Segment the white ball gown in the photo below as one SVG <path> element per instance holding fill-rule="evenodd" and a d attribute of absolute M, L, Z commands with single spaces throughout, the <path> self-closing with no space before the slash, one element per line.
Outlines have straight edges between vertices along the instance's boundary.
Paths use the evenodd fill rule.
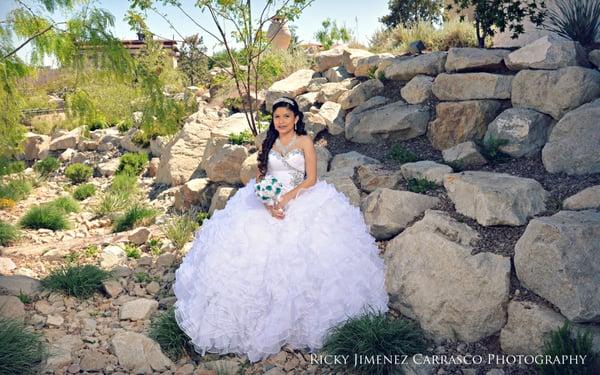
<path fill-rule="evenodd" d="M 283 220 L 273 218 L 254 194 L 255 180 L 251 181 L 233 196 L 222 210 L 215 211 L 196 233 L 192 246 L 176 272 L 174 291 L 176 296 L 175 315 L 179 326 L 190 338 L 197 353 L 235 353 L 246 356 L 253 363 L 280 351 L 284 344 L 313 352 L 321 348 L 328 329 L 366 311 L 384 312 L 388 310 L 388 297 L 384 284 L 384 264 L 374 239 L 369 233 L 359 209 L 351 205 L 347 197 L 326 182 L 320 181 L 289 202 Z M 274 175 L 284 186 L 285 193 L 304 180 L 304 156 L 302 150 L 296 149 L 283 156 L 274 150 L 269 151 L 268 174 Z"/>

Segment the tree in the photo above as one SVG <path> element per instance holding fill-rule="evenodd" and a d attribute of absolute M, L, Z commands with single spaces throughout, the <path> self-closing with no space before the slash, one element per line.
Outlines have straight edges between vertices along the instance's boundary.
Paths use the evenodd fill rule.
<path fill-rule="evenodd" d="M 497 31 L 504 32 L 507 28 L 512 32 L 511 38 L 517 38 L 519 34 L 524 33 L 523 21 L 527 16 L 534 25 L 541 26 L 544 20 L 546 12 L 546 8 L 544 0 L 454 0 L 454 4 L 458 7 L 457 12 L 468 8 L 473 7 L 475 16 L 475 24 L 479 48 L 484 48 L 485 44 L 485 39 L 489 36 L 493 36 Z M 453 5 L 449 4 L 446 9 L 453 10 Z M 464 16 L 461 16 L 461 20 L 464 20 Z"/>
<path fill-rule="evenodd" d="M 31 72 L 29 65 L 17 56 L 17 52 L 27 45 L 31 46 L 32 63 L 38 65 L 42 64 L 45 56 L 54 56 L 60 65 L 82 69 L 86 64 L 90 56 L 94 56 L 93 61 L 99 69 L 107 69 L 117 77 L 125 75 L 131 68 L 131 59 L 119 40 L 107 31 L 114 23 L 114 17 L 107 11 L 88 5 L 79 9 L 75 7 L 76 2 L 71 0 L 19 0 L 4 20 L 0 20 L 0 101 L 2 109 L 0 113 L 0 157 L 11 157 L 21 151 L 26 128 L 20 123 L 24 99 L 18 87 L 18 82 Z M 50 15 L 57 10 L 65 10 L 71 17 L 62 21 L 56 21 Z M 12 40 L 16 37 L 20 39 L 20 43 L 15 46 Z M 85 46 L 86 53 L 81 53 Z"/>
<path fill-rule="evenodd" d="M 438 22 L 441 18 L 443 7 L 443 0 L 390 0 L 388 3 L 388 7 L 390 11 L 388 15 L 381 17 L 379 21 L 385 24 L 387 27 L 392 28 L 401 25 L 405 27 L 410 27 L 422 21 L 429 22 Z"/>
<path fill-rule="evenodd" d="M 206 77 L 208 70 L 208 58 L 206 54 L 206 48 L 203 44 L 203 38 L 197 34 L 185 38 L 182 46 L 180 50 L 180 55 L 178 61 L 178 67 L 187 76 L 189 85 L 196 85 Z"/>
<path fill-rule="evenodd" d="M 179 0 L 161 0 L 162 4 L 172 6 L 180 11 L 181 15 L 187 18 L 207 35 L 215 39 L 226 51 L 231 67 L 224 70 L 234 81 L 242 103 L 242 108 L 251 131 L 254 135 L 258 134 L 257 121 L 255 117 L 258 112 L 257 101 L 253 99 L 258 97 L 259 76 L 262 54 L 269 48 L 270 42 L 266 37 L 263 28 L 270 19 L 277 16 L 289 22 L 299 17 L 301 13 L 314 0 L 265 0 L 265 6 L 260 10 L 254 12 L 251 0 L 197 0 L 195 5 L 203 11 L 208 11 L 217 29 L 215 34 L 202 25 L 184 9 Z M 184 38 L 166 14 L 161 14 L 154 5 L 155 0 L 131 0 L 131 9 L 129 14 L 130 24 L 143 21 L 143 15 L 137 11 L 151 11 L 162 17 L 180 37 Z M 234 47 L 237 43 L 240 47 L 237 53 Z M 232 33 L 227 32 L 228 26 L 232 28 Z M 259 13 L 259 19 L 254 17 Z"/>
<path fill-rule="evenodd" d="M 336 21 L 328 18 L 322 21 L 322 29 L 318 30 L 315 34 L 315 38 L 321 43 L 326 50 L 331 48 L 334 43 L 339 41 L 346 42 L 351 41 L 351 33 L 345 26 L 339 27 Z"/>

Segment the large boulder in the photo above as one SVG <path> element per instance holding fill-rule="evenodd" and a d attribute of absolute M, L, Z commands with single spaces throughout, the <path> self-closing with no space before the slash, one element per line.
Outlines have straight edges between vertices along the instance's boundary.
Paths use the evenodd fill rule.
<path fill-rule="evenodd" d="M 408 105 L 402 101 L 398 101 L 379 108 L 366 111 L 355 117 L 355 121 L 346 124 L 345 131 L 345 138 L 353 142 L 362 143 L 375 143 L 378 139 L 407 140 L 425 134 L 430 117 L 429 107 L 422 105 Z"/>
<path fill-rule="evenodd" d="M 315 148 L 317 159 L 317 177 L 320 178 L 327 173 L 330 160 L 332 159 L 332 155 L 326 147 L 316 144 Z"/>
<path fill-rule="evenodd" d="M 328 101 L 338 102 L 339 98 L 353 87 L 353 82 L 355 81 L 349 80 L 344 80 L 346 81 L 325 83 L 320 87 L 316 97 L 316 102 L 320 103 L 324 103 Z"/>
<path fill-rule="evenodd" d="M 347 110 L 355 107 L 360 105 L 364 103 L 369 99 L 382 93 L 384 86 L 380 80 L 376 79 L 372 79 L 359 84 L 348 91 L 341 94 L 337 101 L 341 104 L 342 109 Z"/>
<path fill-rule="evenodd" d="M 208 178 L 213 181 L 218 182 L 226 182 L 232 184 L 241 183 L 240 176 L 241 166 L 248 156 L 248 151 L 244 146 L 240 145 L 225 144 L 213 155 L 206 161 L 205 167 Z"/>
<path fill-rule="evenodd" d="M 304 115 L 303 120 L 305 127 L 305 129 L 310 137 L 314 139 L 320 132 L 328 128 L 326 119 L 322 115 L 318 113 L 306 112 Z"/>
<path fill-rule="evenodd" d="M 223 186 L 218 188 L 212 198 L 210 206 L 208 212 L 210 216 L 217 210 L 223 209 L 226 205 L 227 201 L 237 192 L 237 188 Z"/>
<path fill-rule="evenodd" d="M 448 175 L 443 183 L 458 212 L 469 217 L 476 219 L 479 224 L 484 226 L 503 225 L 518 226 L 526 224 L 529 218 L 545 210 L 545 201 L 548 194 L 543 188 L 540 183 L 532 179 L 513 176 L 508 174 L 478 171 L 467 171 Z"/>
<path fill-rule="evenodd" d="M 544 342 L 548 337 L 549 333 L 561 327 L 565 319 L 562 315 L 547 307 L 528 301 L 511 301 L 508 306 L 507 323 L 501 330 L 500 341 L 502 351 L 507 354 L 514 354 L 537 355 L 543 352 L 544 346 Z"/>
<path fill-rule="evenodd" d="M 479 73 L 466 73 L 448 74 L 444 73 L 440 74 L 436 77 L 432 87 L 433 94 L 440 100 L 454 101 L 480 99 L 510 99 L 511 91 L 511 87 L 513 76 L 488 73 L 481 72 Z"/>
<path fill-rule="evenodd" d="M 503 68 L 504 65 L 503 60 L 510 52 L 509 50 L 497 49 L 467 48 L 449 48 L 445 68 L 447 72 L 487 71 L 494 71 Z"/>
<path fill-rule="evenodd" d="M 399 171 L 384 170 L 380 165 L 372 164 L 367 164 L 356 167 L 356 177 L 359 188 L 364 191 L 370 193 L 379 188 L 393 189 L 402 178 L 402 173 Z"/>
<path fill-rule="evenodd" d="M 65 150 L 69 148 L 76 149 L 81 137 L 82 133 L 82 128 L 78 127 L 64 134 L 52 138 L 49 145 L 49 151 L 61 150 Z"/>
<path fill-rule="evenodd" d="M 596 208 L 596 209 L 600 208 L 600 185 L 596 185 L 587 188 L 571 196 L 564 200 L 563 204 L 563 208 L 567 210 L 579 210 Z"/>
<path fill-rule="evenodd" d="M 389 99 L 385 97 L 381 96 L 376 96 L 371 98 L 362 104 L 356 107 L 349 112 L 348 112 L 346 116 L 345 121 L 346 126 L 351 123 L 359 119 L 363 112 L 367 111 L 367 110 L 382 106 L 389 103 Z"/>
<path fill-rule="evenodd" d="M 421 327 L 431 334 L 454 340 L 473 342 L 499 331 L 506 322 L 505 309 L 508 299 L 510 283 L 510 259 L 492 253 L 482 252 L 472 255 L 473 246 L 479 237 L 476 231 L 464 223 L 460 223 L 441 211 L 427 210 L 423 219 L 406 229 L 388 243 L 384 255 L 386 267 L 386 287 L 389 294 L 391 306 L 398 309 L 403 314 L 418 321 Z"/>
<path fill-rule="evenodd" d="M 358 57 L 353 58 L 352 63 L 355 67 L 354 72 L 355 77 L 367 77 L 372 76 L 377 69 L 379 65 L 383 61 L 393 59 L 394 55 L 387 53 L 383 53 L 374 55 L 370 56 Z"/>
<path fill-rule="evenodd" d="M 174 207 L 179 210 L 186 210 L 194 206 L 199 206 L 204 208 L 208 208 L 210 204 L 211 196 L 214 191 L 214 187 L 208 178 L 195 178 L 182 185 L 175 191 L 174 198 Z"/>
<path fill-rule="evenodd" d="M 529 108 L 548 114 L 558 120 L 567 112 L 600 96 L 600 71 L 580 67 L 572 66 L 551 71 L 537 70 L 523 70 L 518 73 L 513 80 L 511 97 L 513 106 Z"/>
<path fill-rule="evenodd" d="M 600 300 L 597 293 L 600 288 L 600 264 L 595 260 L 600 250 L 600 212 L 592 210 L 583 211 L 561 211 L 552 216 L 537 218 L 530 222 L 521 238 L 516 242 L 514 261 L 517 276 L 523 286 L 546 299 L 558 307 L 563 315 L 573 322 L 600 322 Z"/>
<path fill-rule="evenodd" d="M 523 157 L 529 157 L 537 155 L 546 142 L 553 121 L 551 117 L 531 109 L 523 108 L 509 108 L 501 113 L 493 122 L 489 124 L 486 134 L 484 138 L 484 142 L 489 142 L 494 139 L 499 140 L 505 140 L 506 144 L 501 145 L 498 149 L 502 152 L 516 158 Z"/>
<path fill-rule="evenodd" d="M 307 91 L 307 87 L 315 72 L 310 69 L 300 69 L 284 79 L 273 83 L 268 89 L 266 93 L 266 108 L 270 113 L 274 101 L 283 96 L 291 97 L 293 98 L 306 92 Z"/>
<path fill-rule="evenodd" d="M 432 208 L 439 204 L 440 200 L 437 198 L 415 193 L 384 188 L 378 188 L 362 200 L 361 205 L 361 210 L 364 216 L 365 222 L 369 228 L 370 233 L 378 240 L 387 240 L 395 236 L 411 222 L 427 210 Z"/>
<path fill-rule="evenodd" d="M 417 75 L 408 82 L 401 90 L 401 94 L 402 98 L 410 104 L 420 104 L 426 102 L 432 98 L 432 87 L 434 78 L 429 76 L 421 75 Z"/>
<path fill-rule="evenodd" d="M 240 170 L 240 180 L 242 184 L 246 185 L 252 178 L 256 178 L 258 171 L 258 158 L 259 152 L 255 152 L 246 158 L 242 164 Z"/>
<path fill-rule="evenodd" d="M 350 152 L 338 154 L 334 156 L 331 162 L 331 170 L 343 169 L 350 168 L 354 169 L 356 167 L 360 165 L 371 164 L 382 164 L 379 160 L 366 156 L 355 151 L 350 151 Z"/>
<path fill-rule="evenodd" d="M 341 66 L 337 66 L 329 69 L 323 73 L 324 77 L 330 82 L 340 82 L 346 79 L 351 77 L 350 73 L 343 67 Z"/>
<path fill-rule="evenodd" d="M 209 127 L 200 123 L 194 122 L 189 122 L 184 125 L 182 130 L 171 140 L 162 153 L 156 178 L 156 183 L 166 184 L 174 186 L 180 185 L 188 181 L 198 168 L 202 160 L 211 132 Z"/>
<path fill-rule="evenodd" d="M 27 295 L 31 297 L 37 296 L 41 291 L 41 284 L 39 280 L 26 276 L 20 275 L 8 276 L 4 276 L 0 275 L 0 293 L 4 295 L 10 295 L 17 296 L 22 293 Z"/>
<path fill-rule="evenodd" d="M 542 160 L 547 171 L 551 173 L 558 173 L 562 172 L 572 175 L 590 174 L 600 172 L 600 153 L 599 149 L 600 139 L 600 98 L 593 102 L 584 105 L 568 113 L 554 126 L 542 151 Z"/>
<path fill-rule="evenodd" d="M 384 74 L 386 79 L 407 81 L 420 74 L 434 76 L 444 72 L 444 66 L 446 62 L 447 52 L 431 52 L 412 57 L 401 56 L 386 62 L 386 66 L 382 68 Z"/>
<path fill-rule="evenodd" d="M 36 160 L 45 158 L 48 155 L 50 143 L 50 137 L 46 135 L 42 135 L 29 132 L 25 133 L 24 152 L 24 160 Z"/>
<path fill-rule="evenodd" d="M 487 164 L 487 161 L 476 144 L 472 141 L 468 141 L 466 142 L 460 143 L 452 147 L 442 151 L 442 155 L 445 162 L 450 164 L 459 169 L 465 169 L 471 167 L 479 167 Z"/>
<path fill-rule="evenodd" d="M 437 185 L 443 185 L 445 177 L 453 171 L 451 167 L 447 165 L 441 164 L 428 160 L 419 161 L 401 164 L 401 173 L 406 180 L 413 179 L 424 179 L 433 182 Z"/>
<path fill-rule="evenodd" d="M 309 111 L 312 106 L 317 102 L 317 96 L 320 94 L 317 92 L 310 92 L 300 95 L 295 98 L 298 104 L 300 111 L 305 112 Z"/>
<path fill-rule="evenodd" d="M 319 114 L 323 119 L 324 117 L 329 133 L 333 135 L 338 135 L 344 133 L 345 121 L 345 117 L 346 111 L 342 109 L 340 104 L 335 102 L 329 101 L 324 103 L 319 110 Z"/>
<path fill-rule="evenodd" d="M 173 365 L 171 361 L 162 352 L 158 343 L 144 335 L 136 332 L 118 331 L 114 335 L 110 341 L 110 350 L 118 359 L 120 366 L 133 373 L 142 373 L 163 372 Z"/>
<path fill-rule="evenodd" d="M 481 140 L 485 135 L 488 125 L 497 115 L 500 111 L 502 106 L 500 101 L 492 100 L 470 100 L 472 101 L 450 102 L 441 102 L 436 107 L 436 119 L 428 124 L 427 135 L 433 147 L 439 150 L 443 150 L 469 140 Z"/>
<path fill-rule="evenodd" d="M 600 68 L 600 49 L 597 49 L 590 51 L 588 55 L 589 60 L 592 64 L 598 68 Z"/>
<path fill-rule="evenodd" d="M 344 52 L 344 48 L 334 48 L 324 51 L 320 52 L 315 55 L 315 59 L 316 69 L 319 72 L 323 72 L 331 68 L 342 65 L 342 57 Z"/>
<path fill-rule="evenodd" d="M 335 189 L 344 194 L 349 200 L 350 204 L 356 207 L 360 207 L 360 199 L 361 199 L 359 190 L 353 181 L 352 177 L 345 173 L 349 171 L 349 168 L 339 173 L 335 171 L 330 171 L 324 174 L 320 179 L 328 183 L 333 185 Z"/>
<path fill-rule="evenodd" d="M 585 49 L 577 42 L 572 41 L 553 34 L 550 34 L 534 41 L 509 54 L 505 59 L 506 66 L 512 70 L 535 69 L 557 69 L 569 66 L 589 66 L 586 55 Z"/>
<path fill-rule="evenodd" d="M 373 54 L 367 50 L 346 48 L 343 52 L 342 57 L 341 64 L 350 74 L 354 74 L 357 66 L 357 62 L 362 58 L 372 56 Z"/>

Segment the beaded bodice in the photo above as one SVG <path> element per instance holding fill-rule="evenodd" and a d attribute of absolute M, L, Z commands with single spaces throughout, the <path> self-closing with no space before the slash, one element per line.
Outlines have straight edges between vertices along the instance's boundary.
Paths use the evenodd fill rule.
<path fill-rule="evenodd" d="M 305 169 L 304 152 L 300 149 L 294 149 L 283 155 L 272 148 L 269 153 L 267 173 L 276 177 L 284 186 L 284 192 L 290 191 L 303 181 L 305 178 Z"/>

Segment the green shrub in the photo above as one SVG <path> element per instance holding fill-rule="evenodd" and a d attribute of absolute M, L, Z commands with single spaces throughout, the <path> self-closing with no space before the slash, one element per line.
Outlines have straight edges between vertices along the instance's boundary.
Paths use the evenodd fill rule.
<path fill-rule="evenodd" d="M 25 162 L 21 161 L 12 160 L 12 159 L 5 156 L 0 156 L 0 176 L 8 175 L 10 174 L 22 172 L 25 168 Z"/>
<path fill-rule="evenodd" d="M 99 119 L 94 119 L 87 127 L 87 128 L 89 131 L 93 131 L 101 129 L 104 129 L 108 127 L 108 125 L 105 120 Z"/>
<path fill-rule="evenodd" d="M 121 174 L 123 175 L 118 175 L 114 176 L 110 186 L 109 191 L 115 193 L 121 193 L 129 195 L 135 194 L 138 190 L 138 186 L 137 177 L 125 174 Z"/>
<path fill-rule="evenodd" d="M 197 225 L 202 225 L 203 221 L 210 218 L 210 216 L 208 212 L 200 211 L 202 212 L 198 212 L 196 216 L 196 222 L 199 224 Z"/>
<path fill-rule="evenodd" d="M 417 193 L 423 193 L 433 189 L 435 189 L 436 186 L 434 182 L 428 180 L 423 178 L 412 178 L 408 180 L 407 185 L 407 189 L 412 192 Z"/>
<path fill-rule="evenodd" d="M 139 153 L 133 152 L 128 152 L 121 156 L 119 165 L 115 174 L 119 175 L 123 174 L 133 176 L 139 176 L 143 171 L 148 163 L 148 154 L 143 152 Z"/>
<path fill-rule="evenodd" d="M 132 120 L 123 120 L 117 123 L 117 128 L 120 133 L 125 133 L 131 129 L 134 125 Z"/>
<path fill-rule="evenodd" d="M 370 312 L 350 319 L 338 326 L 331 328 L 325 340 L 323 351 L 329 354 L 342 355 L 349 355 L 352 359 L 355 355 L 370 356 L 385 355 L 389 356 L 396 355 L 404 355 L 411 356 L 418 353 L 423 353 L 426 348 L 426 341 L 420 328 L 413 322 L 403 319 L 389 319 L 383 314 L 377 314 Z M 356 367 L 348 368 L 362 374 L 388 374 L 398 372 L 397 363 L 376 365 L 356 363 Z"/>
<path fill-rule="evenodd" d="M 152 219 L 157 215 L 157 211 L 150 207 L 137 203 L 136 203 L 131 207 L 122 215 L 116 218 L 113 230 L 115 232 L 120 232 L 132 229 L 137 226 L 150 221 Z"/>
<path fill-rule="evenodd" d="M 107 280 L 111 275 L 110 271 L 105 271 L 94 265 L 87 264 L 87 265 L 77 265 L 62 266 L 54 270 L 45 278 L 41 280 L 42 287 L 51 291 L 55 291 L 79 298 L 87 298 L 93 295 L 93 293 L 101 289 L 103 281 Z"/>
<path fill-rule="evenodd" d="M 124 248 L 124 252 L 125 252 L 128 258 L 138 259 L 140 258 L 142 253 L 138 247 L 132 244 L 125 244 Z"/>
<path fill-rule="evenodd" d="M 95 214 L 102 217 L 111 214 L 113 214 L 126 208 L 131 204 L 130 199 L 130 195 L 122 192 L 116 192 L 108 191 L 102 195 L 102 196 L 94 210 Z"/>
<path fill-rule="evenodd" d="M 510 159 L 510 156 L 500 151 L 500 147 L 505 145 L 510 142 L 506 139 L 500 139 L 492 137 L 482 142 L 478 141 L 476 143 L 482 155 L 492 164 L 504 162 Z"/>
<path fill-rule="evenodd" d="M 47 205 L 39 205 L 31 207 L 21 219 L 19 223 L 23 227 L 31 229 L 40 229 L 42 228 L 54 230 L 61 230 L 69 228 L 69 224 L 67 220 L 65 211 L 61 208 L 56 206 L 45 204 Z"/>
<path fill-rule="evenodd" d="M 79 212 L 80 208 L 78 202 L 69 196 L 62 196 L 46 204 L 48 205 L 56 207 L 62 210 L 66 213 Z"/>
<path fill-rule="evenodd" d="M 60 168 L 60 161 L 54 157 L 50 156 L 37 162 L 34 166 L 34 170 L 43 176 L 47 176 L 56 171 Z"/>
<path fill-rule="evenodd" d="M 19 230 L 9 223 L 8 223 L 0 219 L 0 246 L 8 246 L 19 238 Z"/>
<path fill-rule="evenodd" d="M 394 144 L 389 154 L 389 157 L 401 164 L 418 161 L 418 157 L 411 151 L 404 148 L 399 144 Z"/>
<path fill-rule="evenodd" d="M 98 253 L 99 255 L 100 250 L 99 246 L 95 245 L 90 245 L 84 249 L 84 252 L 85 256 L 90 257 L 95 257 Z"/>
<path fill-rule="evenodd" d="M 93 173 L 93 169 L 89 166 L 82 163 L 75 163 L 68 166 L 65 170 L 65 176 L 70 179 L 73 184 L 77 184 L 81 183 L 86 182 L 91 178 Z"/>
<path fill-rule="evenodd" d="M 168 239 L 171 240 L 177 249 L 181 249 L 185 243 L 189 242 L 194 234 L 198 227 L 198 223 L 194 220 L 188 216 L 179 216 L 169 221 L 162 229 Z"/>
<path fill-rule="evenodd" d="M 87 184 L 83 184 L 79 186 L 74 190 L 73 195 L 74 198 L 80 201 L 84 200 L 94 195 L 96 191 L 96 187 L 93 184 L 89 183 Z"/>
<path fill-rule="evenodd" d="M 245 130 L 239 133 L 233 133 L 229 134 L 229 138 L 228 139 L 229 143 L 237 145 L 252 143 L 254 142 L 254 138 L 252 134 L 249 130 Z"/>
<path fill-rule="evenodd" d="M 22 323 L 16 320 L 0 316 L 0 374 L 11 375 L 30 375 L 38 374 L 40 365 L 44 360 L 48 353 L 48 351 L 41 334 L 33 332 Z"/>
<path fill-rule="evenodd" d="M 159 344 L 163 352 L 167 354 L 172 360 L 177 361 L 185 352 L 191 352 L 190 339 L 180 328 L 175 318 L 175 309 L 172 305 L 169 309 L 153 318 L 150 325 L 148 336 Z"/>
<path fill-rule="evenodd" d="M 7 183 L 0 182 L 0 198 L 10 199 L 16 202 L 24 199 L 31 193 L 32 189 L 32 184 L 30 180 L 24 177 L 20 177 L 9 180 Z"/>
<path fill-rule="evenodd" d="M 578 332 L 575 338 L 571 332 L 570 322 L 566 321 L 559 329 L 551 332 L 544 342 L 543 355 L 558 356 L 568 355 L 573 356 L 585 356 L 585 365 L 565 363 L 564 365 L 546 364 L 542 364 L 538 365 L 538 370 L 541 375 L 562 375 L 567 374 L 571 375 L 578 374 L 587 375 L 598 374 L 597 370 L 600 370 L 600 366 L 598 353 L 594 353 L 592 349 L 592 336 L 588 330 L 584 333 Z"/>
<path fill-rule="evenodd" d="M 20 291 L 18 295 L 17 296 L 22 303 L 24 304 L 28 304 L 32 303 L 32 298 L 28 295 Z"/>

